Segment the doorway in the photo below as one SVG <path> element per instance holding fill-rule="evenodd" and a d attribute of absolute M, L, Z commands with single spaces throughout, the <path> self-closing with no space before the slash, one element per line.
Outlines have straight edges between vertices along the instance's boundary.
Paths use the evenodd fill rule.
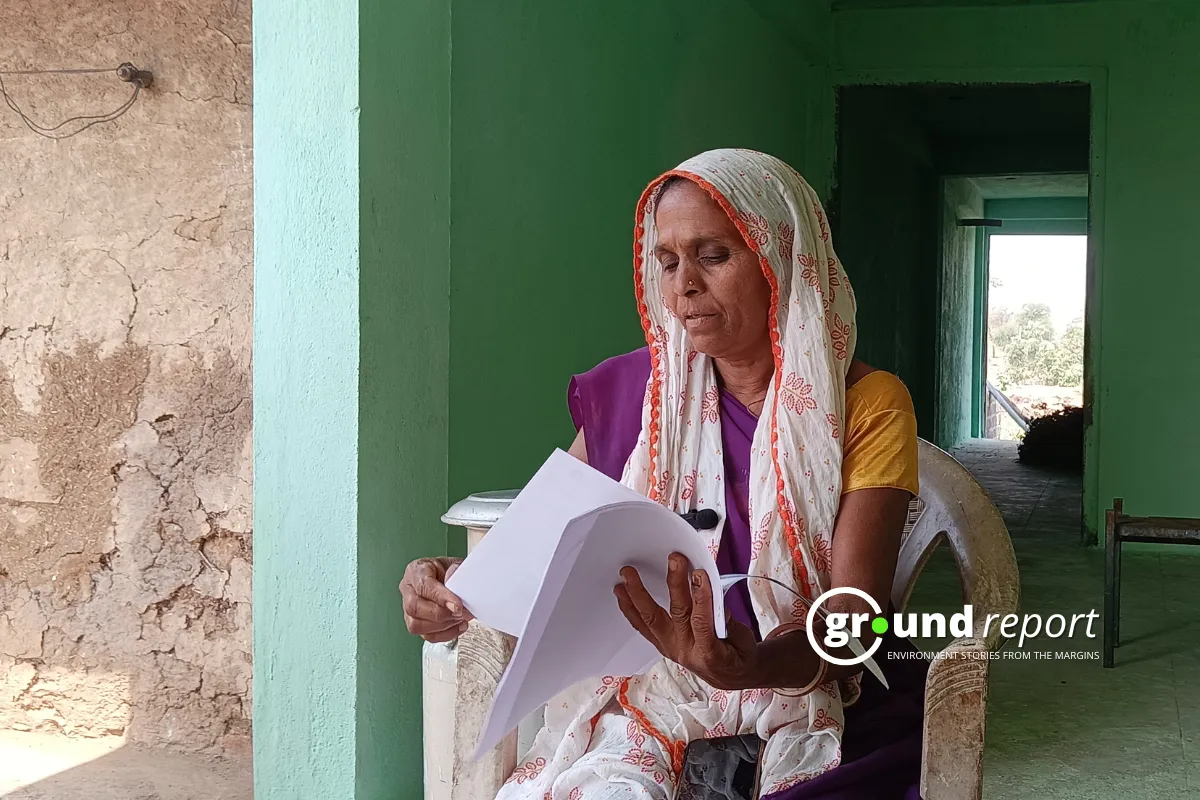
<path fill-rule="evenodd" d="M 1015 421 L 1069 406 L 1082 427 L 1073 456 L 1080 474 L 1084 463 L 1082 424 L 1091 411 L 1090 364 L 1085 351 L 1092 314 L 1087 289 L 1094 284 L 1095 247 L 1089 236 L 1092 160 L 1092 86 L 1084 82 L 1037 84 L 960 84 L 847 85 L 839 88 L 836 181 L 829 208 L 839 253 L 854 281 L 859 302 L 859 355 L 864 361 L 899 374 L 912 394 L 920 436 L 947 450 L 991 437 L 1007 437 L 1015 460 L 1019 439 L 1028 434 Z M 1068 313 L 1048 283 L 1050 277 L 1069 282 L 1071 302 L 1085 306 Z M 1047 399 L 1045 383 L 1069 383 L 1073 391 Z M 1048 260 L 1063 266 L 1054 277 L 1049 273 Z M 1054 303 L 1039 300 L 1054 293 Z M 1050 362 L 1062 367 L 1047 373 Z"/>
<path fill-rule="evenodd" d="M 1001 179 L 978 179 L 974 182 L 986 196 L 1008 188 L 1023 196 L 985 200 L 986 225 L 983 229 L 983 280 L 980 287 L 987 300 L 980 369 L 984 378 L 982 416 L 974 430 L 980 438 L 1022 441 L 1035 420 L 1054 415 L 1063 419 L 1062 425 L 1079 424 L 1068 421 L 1070 413 L 1083 413 L 1084 360 L 1087 272 L 1087 175 L 1036 176 L 1037 184 L 1045 194 L 1038 198 L 1027 185 L 1035 176 L 1011 176 Z M 1082 451 L 1070 455 L 1082 467 Z M 1070 463 L 1065 453 L 1056 455 L 1063 463 Z"/>

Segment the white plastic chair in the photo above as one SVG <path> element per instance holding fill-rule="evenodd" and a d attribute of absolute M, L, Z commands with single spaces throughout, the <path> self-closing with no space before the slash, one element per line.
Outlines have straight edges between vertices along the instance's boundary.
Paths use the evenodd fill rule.
<path fill-rule="evenodd" d="M 904 611 L 924 565 L 940 543 L 950 548 L 958 568 L 964 602 L 973 605 L 976 631 L 947 645 L 929 667 L 926 687 L 921 789 L 923 800 L 977 800 L 982 796 L 984 739 L 989 661 L 985 654 L 1003 645 L 998 624 L 985 636 L 986 615 L 1016 613 L 1019 605 L 1019 577 L 1014 551 L 1002 516 L 973 476 L 953 457 L 922 439 L 919 446 L 920 496 L 913 501 L 893 583 L 892 600 L 897 611 Z M 519 755 L 527 750 L 542 720 L 535 714 L 484 759 L 473 763 L 471 756 L 496 687 L 516 644 L 510 637 L 474 623 L 455 645 L 426 645 L 424 674 L 426 800 L 491 800 L 516 766 Z M 477 494 L 453 506 L 442 520 L 467 528 L 471 548 L 506 508 L 515 491 Z"/>

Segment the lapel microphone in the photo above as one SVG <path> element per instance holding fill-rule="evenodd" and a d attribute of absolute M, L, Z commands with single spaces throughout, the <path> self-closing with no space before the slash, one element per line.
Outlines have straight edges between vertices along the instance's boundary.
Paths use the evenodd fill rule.
<path fill-rule="evenodd" d="M 679 514 L 683 519 L 696 530 L 709 530 L 715 528 L 719 521 L 719 516 L 715 510 L 709 509 L 701 509 Z"/>

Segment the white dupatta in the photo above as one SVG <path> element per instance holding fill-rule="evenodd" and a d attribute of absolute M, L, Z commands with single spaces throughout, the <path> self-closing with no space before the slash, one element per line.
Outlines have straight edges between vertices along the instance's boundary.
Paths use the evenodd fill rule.
<path fill-rule="evenodd" d="M 774 157 L 748 150 L 723 149 L 702 153 L 655 180 L 644 192 L 637 206 L 634 251 L 635 287 L 639 313 L 651 352 L 651 372 L 644 403 L 640 436 L 623 472 L 622 483 L 680 513 L 702 505 L 717 511 L 723 523 L 708 532 L 710 549 L 716 553 L 726 515 L 718 388 L 712 360 L 692 348 L 684 325 L 666 309 L 661 290 L 661 267 L 652 255 L 657 237 L 653 208 L 661 185 L 674 175 L 696 182 L 725 210 L 759 260 L 771 287 L 770 331 L 775 371 L 752 443 L 749 500 L 752 547 L 750 573 L 775 577 L 811 601 L 830 587 L 831 538 L 840 500 L 846 376 L 853 357 L 856 339 L 854 294 L 833 249 L 824 212 L 813 190 L 793 169 Z M 643 676 L 612 676 L 570 689 L 547 705 L 546 725 L 512 781 L 525 787 L 500 797 L 557 797 L 567 772 L 586 754 L 600 716 L 617 702 L 629 720 L 627 750 L 619 763 L 637 765 L 648 781 L 675 783 L 682 768 L 685 746 L 694 739 L 755 733 L 766 742 L 760 756 L 762 789 L 769 795 L 810 779 L 840 764 L 844 705 L 857 697 L 858 680 L 825 684 L 802 698 L 762 690 L 718 691 L 664 659 Z M 750 581 L 752 605 L 763 633 L 804 617 L 805 607 L 793 594 L 766 581 Z M 588 791 L 575 785 L 563 797 L 587 799 Z"/>

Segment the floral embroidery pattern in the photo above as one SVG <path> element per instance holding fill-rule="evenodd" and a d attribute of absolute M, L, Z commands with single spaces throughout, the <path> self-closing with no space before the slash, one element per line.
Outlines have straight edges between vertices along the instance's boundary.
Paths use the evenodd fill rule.
<path fill-rule="evenodd" d="M 784 262 L 788 264 L 792 263 L 793 252 L 794 232 L 791 226 L 783 221 L 779 221 L 777 228 L 779 238 L 778 244 L 780 255 Z"/>
<path fill-rule="evenodd" d="M 732 736 L 722 721 L 712 728 L 705 731 L 705 738 L 711 739 Z"/>
<path fill-rule="evenodd" d="M 719 389 L 715 386 L 711 386 L 705 393 L 702 398 L 701 421 L 705 423 L 716 423 L 719 419 Z"/>
<path fill-rule="evenodd" d="M 773 512 L 767 512 L 760 521 L 759 525 L 752 536 L 751 547 L 751 560 L 759 555 L 769 542 L 770 536 L 770 526 L 773 516 Z"/>
<path fill-rule="evenodd" d="M 839 421 L 836 415 L 831 413 L 826 415 L 826 419 L 832 427 L 832 438 L 836 440 L 840 438 L 840 430 Z"/>
<path fill-rule="evenodd" d="M 594 694 L 599 695 L 604 694 L 607 690 L 617 688 L 621 682 L 620 678 L 613 676 L 605 676 L 601 679 L 601 683 Z"/>
<path fill-rule="evenodd" d="M 688 353 L 687 360 L 687 367 L 689 375 L 693 368 L 693 363 L 695 359 L 698 355 L 700 351 L 692 350 Z"/>
<path fill-rule="evenodd" d="M 741 692 L 740 705 L 752 705 L 756 703 L 761 699 L 771 693 L 768 689 L 758 688 L 744 690 Z"/>
<path fill-rule="evenodd" d="M 848 349 L 850 330 L 850 326 L 842 320 L 839 314 L 834 313 L 831 328 L 833 347 L 837 360 L 846 360 L 848 353 Z"/>
<path fill-rule="evenodd" d="M 821 240 L 824 242 L 829 242 L 829 233 L 824 212 L 818 203 L 813 203 L 813 209 L 818 222 Z"/>
<path fill-rule="evenodd" d="M 710 553 L 715 559 L 719 552 L 719 548 L 720 544 L 719 539 L 714 539 L 708 543 L 708 549 Z"/>
<path fill-rule="evenodd" d="M 664 470 L 657 484 L 657 495 L 660 503 L 669 506 L 672 501 L 666 497 L 666 490 L 671 478 L 671 472 L 668 470 Z"/>
<path fill-rule="evenodd" d="M 812 537 L 812 554 L 814 566 L 818 572 L 827 573 L 831 571 L 831 561 L 832 557 L 831 544 L 824 536 L 814 533 Z"/>
<path fill-rule="evenodd" d="M 687 501 L 691 499 L 695 492 L 697 476 L 697 471 L 693 470 L 692 472 L 684 476 L 684 489 L 681 496 L 682 501 Z"/>
<path fill-rule="evenodd" d="M 812 723 L 813 729 L 820 730 L 832 729 L 841 730 L 841 724 L 822 708 L 818 708 L 815 713 L 815 717 Z"/>
<path fill-rule="evenodd" d="M 535 780 L 542 772 L 546 765 L 546 758 L 538 758 L 515 768 L 509 780 L 521 785 L 526 782 Z"/>
<path fill-rule="evenodd" d="M 828 261 L 829 297 L 830 302 L 836 299 L 836 287 L 843 286 L 839 276 L 838 265 L 837 259 L 829 258 Z"/>
<path fill-rule="evenodd" d="M 710 696 L 710 700 L 718 706 L 723 714 L 728 708 L 730 697 L 728 692 L 721 690 L 714 690 Z"/>
<path fill-rule="evenodd" d="M 646 735 L 635 720 L 631 720 L 627 723 L 626 734 L 627 738 L 638 747 L 643 747 L 646 742 Z"/>
<path fill-rule="evenodd" d="M 790 778 L 776 782 L 770 789 L 767 794 L 773 794 L 793 788 L 815 777 L 817 773 L 809 772 L 804 772 Z"/>
<path fill-rule="evenodd" d="M 785 380 L 783 399 L 784 406 L 789 410 L 799 415 L 808 410 L 817 410 L 816 400 L 812 396 L 813 386 L 795 373 L 790 373 Z"/>
<path fill-rule="evenodd" d="M 568 800 L 582 800 L 583 797 L 581 788 L 575 786 L 568 795 Z"/>
<path fill-rule="evenodd" d="M 809 607 L 805 600 L 797 599 L 792 602 L 792 616 L 794 621 L 801 622 L 807 621 L 806 620 Z"/>
<path fill-rule="evenodd" d="M 801 278 L 811 287 L 820 288 L 820 276 L 817 270 L 817 261 L 815 257 L 807 253 L 801 253 L 798 260 L 802 268 Z"/>
<path fill-rule="evenodd" d="M 662 784 L 666 778 L 665 772 L 657 757 L 654 753 L 638 748 L 634 748 L 624 755 L 622 761 L 639 767 L 642 773 L 650 774 L 657 783 Z"/>
<path fill-rule="evenodd" d="M 768 220 L 763 216 L 754 212 L 746 211 L 738 215 L 746 226 L 748 237 L 760 246 L 764 246 L 768 243 L 770 236 Z"/>

